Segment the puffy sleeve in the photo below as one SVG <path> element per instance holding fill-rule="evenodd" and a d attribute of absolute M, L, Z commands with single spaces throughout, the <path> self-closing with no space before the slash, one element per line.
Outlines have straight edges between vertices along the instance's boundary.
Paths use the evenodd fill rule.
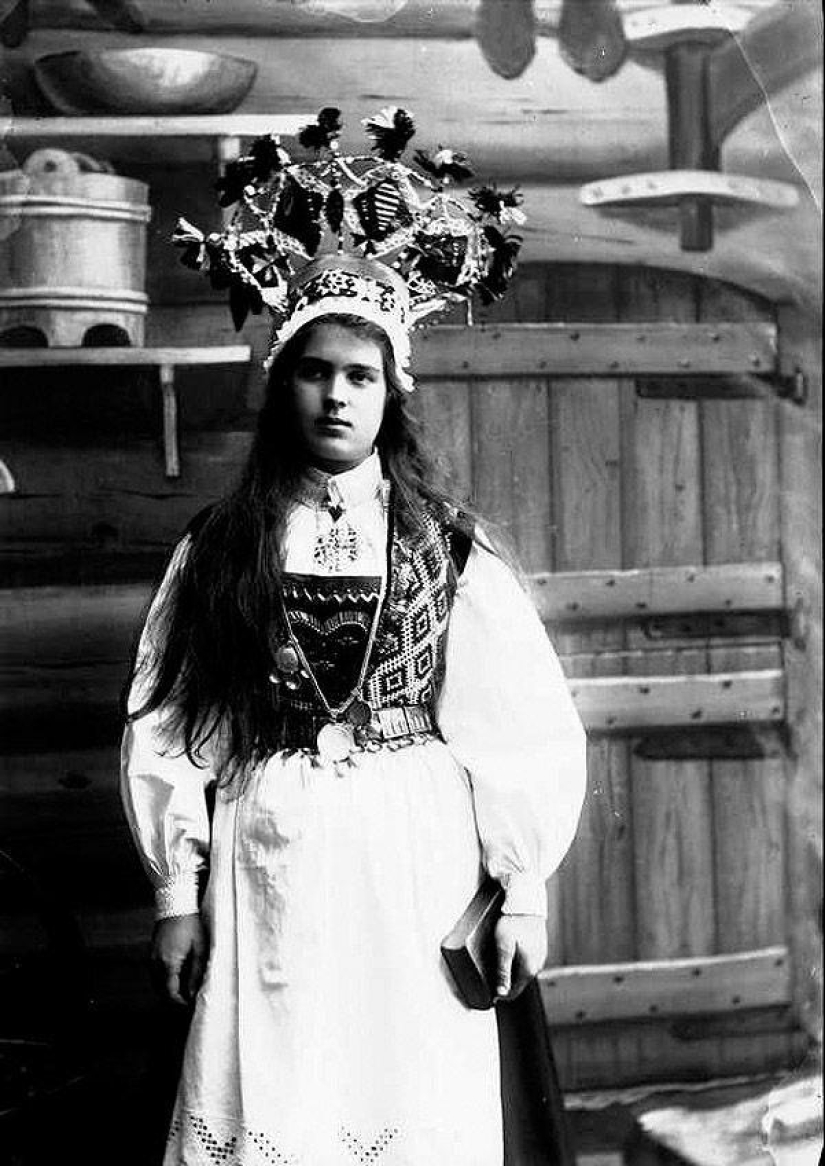
<path fill-rule="evenodd" d="M 127 820 L 144 867 L 154 888 L 157 918 L 195 913 L 198 909 L 198 874 L 207 864 L 210 828 L 205 795 L 206 785 L 214 778 L 211 770 L 196 765 L 167 741 L 164 707 L 132 718 L 146 700 L 152 676 L 152 661 L 159 642 L 158 614 L 185 556 L 189 539 L 184 539 L 177 547 L 151 608 L 140 641 L 127 706 L 130 717 L 123 735 L 121 754 L 121 794 Z"/>
<path fill-rule="evenodd" d="M 560 863 L 575 834 L 586 787 L 585 734 L 557 658 L 531 602 L 506 564 L 488 548 L 474 544 L 456 594 L 448 634 L 445 678 L 439 700 L 438 725 L 449 748 L 469 774 L 485 869 L 505 887 L 504 913 L 547 915 L 546 881 Z"/>

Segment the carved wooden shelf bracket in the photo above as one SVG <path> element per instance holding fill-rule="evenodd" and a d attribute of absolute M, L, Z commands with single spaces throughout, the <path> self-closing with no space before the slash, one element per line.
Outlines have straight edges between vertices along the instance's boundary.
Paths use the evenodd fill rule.
<path fill-rule="evenodd" d="M 800 201 L 796 187 L 788 183 L 770 182 L 746 176 L 720 174 L 719 169 L 723 130 L 732 128 L 736 118 L 718 107 L 724 103 L 715 62 L 720 53 L 741 55 L 736 44 L 748 35 L 751 14 L 745 8 L 725 5 L 684 3 L 630 13 L 625 20 L 625 35 L 634 53 L 643 57 L 654 52 L 663 55 L 667 103 L 669 170 L 589 183 L 581 189 L 581 201 L 586 207 L 678 204 L 681 248 L 686 251 L 709 251 L 713 245 L 713 205 L 719 202 L 734 202 L 778 210 L 791 209 Z M 774 37 L 780 46 L 788 23 L 794 32 L 801 18 L 791 10 L 775 20 Z M 811 48 L 802 49 L 799 35 L 790 41 L 797 58 L 800 72 L 810 63 Z M 750 86 L 740 83 L 742 109 L 752 102 L 756 80 Z M 762 86 L 759 99 L 766 100 L 770 91 Z M 782 77 L 790 72 L 786 63 Z"/>
<path fill-rule="evenodd" d="M 249 364 L 252 349 L 244 345 L 223 347 L 179 348 L 104 348 L 0 349 L 0 369 L 26 369 L 85 366 L 90 367 L 120 366 L 124 368 L 157 367 L 162 400 L 164 459 L 166 477 L 172 479 L 179 477 L 181 473 L 178 436 L 178 406 L 174 372 L 181 366 Z"/>

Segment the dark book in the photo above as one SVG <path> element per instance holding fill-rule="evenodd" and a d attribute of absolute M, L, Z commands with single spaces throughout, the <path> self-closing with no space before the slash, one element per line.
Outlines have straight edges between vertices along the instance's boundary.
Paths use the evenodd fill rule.
<path fill-rule="evenodd" d="M 491 1008 L 495 999 L 497 957 L 494 936 L 495 926 L 501 914 L 504 892 L 500 884 L 488 877 L 479 887 L 463 914 L 441 944 L 441 952 L 461 997 L 470 1008 L 484 1010 Z"/>

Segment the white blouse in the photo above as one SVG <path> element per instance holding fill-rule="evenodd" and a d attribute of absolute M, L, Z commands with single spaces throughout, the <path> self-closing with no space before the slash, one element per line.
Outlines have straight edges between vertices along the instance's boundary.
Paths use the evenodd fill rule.
<path fill-rule="evenodd" d="M 446 652 L 446 672 L 436 711 L 437 724 L 448 749 L 468 773 L 485 868 L 505 887 L 504 913 L 546 915 L 546 880 L 560 863 L 575 834 L 585 791 L 585 735 L 558 661 L 533 606 L 510 569 L 490 550 L 475 542 L 459 582 L 450 619 Z M 129 823 L 155 891 L 158 918 L 197 911 L 197 874 L 208 863 L 209 827 L 204 790 L 215 777 L 208 765 L 200 769 L 184 756 L 163 751 L 163 710 L 155 710 L 127 724 L 122 749 L 122 795 Z M 379 575 L 386 568 L 386 495 L 376 454 L 354 469 L 334 476 L 316 475 L 288 518 L 282 551 L 285 571 L 324 574 L 312 555 L 317 537 L 329 529 L 332 519 L 319 500 L 328 490 L 339 495 L 348 520 L 358 533 L 358 561 L 347 565 L 346 574 Z M 184 538 L 174 554 L 160 592 L 161 596 L 183 561 L 188 541 Z M 139 709 L 147 678 L 138 674 L 130 695 L 129 712 Z M 152 611 L 141 640 L 139 659 L 146 659 L 154 637 Z M 364 763 L 379 755 L 364 754 Z"/>

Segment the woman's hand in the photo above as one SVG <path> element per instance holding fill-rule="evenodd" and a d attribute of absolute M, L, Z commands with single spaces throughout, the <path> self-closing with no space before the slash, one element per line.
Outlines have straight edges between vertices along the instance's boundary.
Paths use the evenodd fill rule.
<path fill-rule="evenodd" d="M 151 958 L 156 980 L 161 991 L 177 1004 L 186 1005 L 193 1001 L 202 981 L 205 968 L 207 945 L 206 930 L 200 915 L 196 914 L 169 917 L 157 921 L 153 936 Z"/>
<path fill-rule="evenodd" d="M 542 917 L 530 915 L 502 915 L 497 924 L 495 934 L 497 953 L 497 979 L 496 996 L 498 1000 L 515 998 L 541 969 L 547 957 L 547 943 L 546 922 Z"/>

